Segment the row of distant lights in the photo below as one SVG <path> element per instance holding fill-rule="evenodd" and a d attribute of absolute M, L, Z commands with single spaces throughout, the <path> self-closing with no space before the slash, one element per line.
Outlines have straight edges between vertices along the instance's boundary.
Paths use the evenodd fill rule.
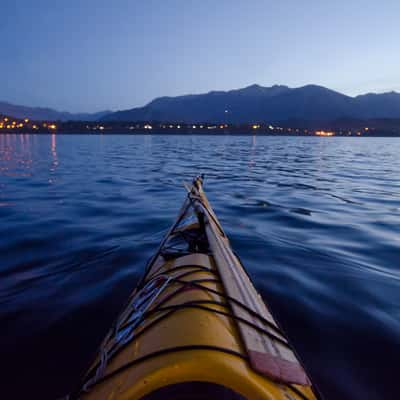
<path fill-rule="evenodd" d="M 330 131 L 310 131 L 306 129 L 302 130 L 297 128 L 289 128 L 275 127 L 270 124 L 267 128 L 270 130 L 275 130 L 282 131 L 286 130 L 289 132 L 294 132 L 298 133 L 303 130 L 306 133 L 313 133 L 318 136 L 334 136 L 336 132 Z M 211 130 L 228 128 L 228 124 L 222 124 L 220 125 L 211 125 L 207 126 L 203 125 L 189 125 L 188 128 L 197 129 L 197 128 L 201 129 L 205 128 Z M 181 125 L 161 125 L 161 128 L 166 129 L 166 128 L 175 129 L 181 129 Z M 101 125 L 97 125 L 92 128 L 87 124 L 87 129 L 99 130 L 104 131 L 105 127 Z M 146 124 L 142 127 L 147 130 L 152 130 L 153 126 L 149 124 Z M 260 124 L 253 124 L 252 129 L 256 130 L 262 128 Z M 48 128 L 52 129 L 56 129 L 56 125 L 48 125 Z M 134 131 L 135 127 L 134 126 L 130 126 L 129 129 Z M 361 135 L 361 131 L 355 132 L 359 137 Z M 142 128 L 138 124 L 136 127 L 137 129 Z M 371 128 L 364 128 L 364 131 L 367 131 Z M 348 133 L 350 135 L 354 133 L 350 130 Z M 46 128 L 46 123 L 42 125 Z"/>
<path fill-rule="evenodd" d="M 202 129 L 206 128 L 207 129 L 215 129 L 219 128 L 221 129 L 228 128 L 228 124 L 223 124 L 221 125 L 213 125 L 209 126 L 201 125 L 189 125 L 188 128 L 197 129 Z M 160 125 L 161 128 L 164 129 L 168 128 L 171 129 L 179 129 L 184 128 L 180 125 Z M 143 129 L 149 130 L 153 130 L 153 126 L 149 124 L 144 124 Z M 100 130 L 104 130 L 106 128 L 103 126 L 96 126 L 91 129 L 97 130 L 96 129 Z M 133 130 L 135 127 L 130 125 L 129 129 Z M 137 129 L 141 128 L 141 126 L 136 126 Z M 90 129 L 90 126 L 87 126 L 87 129 Z"/>
<path fill-rule="evenodd" d="M 209 126 L 201 125 L 190 125 L 186 128 L 197 129 L 203 129 L 205 128 L 211 130 L 220 129 L 224 129 L 228 128 L 228 124 L 223 124 L 219 125 L 207 125 Z M 314 133 L 319 136 L 333 136 L 334 132 L 318 131 Z M 159 125 L 163 129 L 169 128 L 172 129 L 181 129 L 181 125 L 165 125 Z M 266 128 L 273 130 L 284 131 L 285 129 L 281 127 L 275 127 L 269 124 Z M 254 131 L 263 127 L 259 124 L 253 124 L 251 126 Z M 154 127 L 150 124 L 145 124 L 142 129 L 151 130 Z M 100 126 L 98 125 L 92 128 L 92 129 L 96 130 L 97 129 L 102 131 L 106 128 L 102 125 Z M 287 131 L 292 132 L 300 132 L 300 129 L 287 128 Z M 134 125 L 129 127 L 130 131 L 131 130 L 135 129 Z M 305 133 L 308 133 L 308 130 L 304 130 Z M 141 128 L 137 124 L 136 128 Z M 87 126 L 88 130 L 91 127 Z"/>
<path fill-rule="evenodd" d="M 23 122 L 17 123 L 15 120 L 8 124 L 9 120 L 6 116 L 0 123 L 0 129 L 6 129 L 23 128 L 24 126 Z M 211 130 L 214 129 L 223 129 L 228 128 L 228 124 L 223 124 L 219 125 L 207 125 L 209 126 L 201 125 L 190 125 L 187 127 L 194 129 L 202 129 L 206 128 Z M 321 136 L 334 136 L 335 132 L 321 130 L 323 131 L 316 131 L 314 135 Z M 56 130 L 57 128 L 56 124 L 51 124 L 43 123 L 42 126 L 51 130 Z M 181 125 L 161 125 L 161 128 L 181 129 Z M 268 129 L 273 130 L 277 130 L 282 131 L 285 129 L 281 127 L 275 127 L 271 125 L 268 125 Z M 257 130 L 263 127 L 259 124 L 253 124 L 251 129 Z M 142 127 L 147 130 L 152 130 L 153 126 L 150 124 L 146 124 Z M 98 125 L 93 128 L 94 129 L 104 130 L 106 128 L 102 125 Z M 290 132 L 292 131 L 299 132 L 301 131 L 298 129 L 286 128 Z M 34 129 L 39 129 L 38 125 L 35 124 L 31 126 Z M 27 125 L 29 123 L 29 119 L 25 117 L 24 121 Z M 367 131 L 371 128 L 366 127 L 363 131 Z M 362 132 L 356 132 L 356 134 L 360 136 Z M 136 129 L 132 125 L 130 128 L 131 130 Z M 308 133 L 308 130 L 304 130 L 304 132 Z M 350 131 L 347 133 L 352 134 L 352 132 Z M 228 113 L 228 110 L 224 111 Z"/>
<path fill-rule="evenodd" d="M 228 124 L 222 124 L 220 125 L 210 125 L 206 126 L 202 125 L 190 125 L 187 127 L 194 129 L 205 129 L 203 128 L 212 129 L 223 129 L 228 128 Z M 166 129 L 164 128 L 169 128 L 171 129 L 175 128 L 179 129 L 182 127 L 179 125 L 176 126 L 172 125 L 161 125 L 161 128 Z M 146 124 L 145 126 L 144 124 L 144 129 L 153 129 L 153 128 L 150 124 Z M 257 125 L 256 124 L 252 125 L 252 129 L 257 129 L 261 128 L 261 125 Z M 283 128 L 274 128 L 273 126 L 269 125 L 269 129 L 273 130 L 274 129 L 279 129 L 283 130 Z"/>
<path fill-rule="evenodd" d="M 26 118 L 24 119 L 24 123 L 15 121 L 9 121 L 9 118 L 5 117 L 4 119 L 3 117 L 3 121 L 0 121 L 0 129 L 11 129 L 22 128 L 26 125 L 23 123 L 28 124 L 30 119 Z M 51 124 L 43 123 L 42 126 L 51 130 L 56 130 L 57 126 L 55 124 Z M 34 124 L 30 126 L 32 127 L 31 128 L 36 130 L 39 129 L 39 125 Z"/>
<path fill-rule="evenodd" d="M 228 128 L 228 124 L 222 124 L 220 125 L 213 125 L 209 126 L 199 125 L 200 126 L 194 125 L 189 125 L 188 128 L 197 129 L 197 128 L 202 129 L 206 128 L 211 130 L 212 129 L 223 129 Z M 324 136 L 328 137 L 336 135 L 334 131 L 310 131 L 306 129 L 303 131 L 306 133 L 314 133 L 318 136 Z M 161 128 L 165 129 L 166 128 L 175 129 L 173 128 L 181 129 L 181 125 L 161 125 Z M 270 130 L 284 131 L 285 129 L 281 127 L 275 127 L 270 124 L 267 128 Z M 292 128 L 285 128 L 289 132 L 294 132 L 298 133 L 303 130 Z M 152 130 L 153 126 L 149 124 L 146 124 L 142 127 L 147 130 Z M 252 129 L 256 130 L 262 128 L 260 124 L 253 124 Z M 102 126 L 96 125 L 98 126 L 93 127 L 94 130 L 98 129 L 102 131 L 106 128 Z M 55 129 L 55 125 L 49 125 L 48 127 L 51 129 Z M 130 131 L 131 130 L 135 129 L 134 125 L 129 127 Z M 358 131 L 359 132 L 355 132 L 359 137 L 362 133 Z M 364 128 L 364 131 L 367 131 L 371 128 Z M 352 131 L 347 132 L 349 135 L 353 133 Z M 137 124 L 136 128 L 141 128 Z M 90 129 L 90 126 L 87 126 L 87 129 Z"/>
<path fill-rule="evenodd" d="M 192 129 L 205 129 L 203 128 L 210 129 L 215 129 L 219 128 L 221 129 L 226 128 L 229 126 L 226 124 L 225 124 L 217 126 L 218 125 L 211 125 L 207 126 L 203 125 L 189 125 L 188 127 Z M 168 128 L 172 129 L 174 128 L 178 129 L 181 129 L 181 125 L 177 125 L 176 127 L 173 125 L 161 125 L 161 128 L 166 129 L 164 128 Z M 147 125 L 148 127 L 151 125 Z M 146 129 L 146 126 L 145 127 Z"/>

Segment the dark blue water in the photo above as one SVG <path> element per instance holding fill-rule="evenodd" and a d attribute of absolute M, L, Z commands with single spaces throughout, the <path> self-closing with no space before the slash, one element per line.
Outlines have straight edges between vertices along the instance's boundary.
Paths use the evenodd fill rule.
<path fill-rule="evenodd" d="M 1 391 L 3 398 L 21 398 L 29 393 L 30 398 L 54 399 L 69 391 L 91 358 L 99 343 L 135 284 L 147 260 L 174 219 L 184 197 L 182 182 L 201 172 L 206 174 L 205 189 L 217 214 L 258 288 L 279 318 L 325 399 L 399 399 L 398 380 L 400 357 L 400 139 L 200 136 L 58 136 L 0 135 L 0 328 Z"/>

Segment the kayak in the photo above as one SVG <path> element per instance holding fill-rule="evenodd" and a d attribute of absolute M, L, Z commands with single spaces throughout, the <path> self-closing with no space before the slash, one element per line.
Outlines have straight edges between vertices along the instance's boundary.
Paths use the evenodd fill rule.
<path fill-rule="evenodd" d="M 105 337 L 93 361 L 83 377 L 78 388 L 67 398 L 135 400 L 231 399 L 308 400 L 320 398 L 298 357 L 261 297 L 257 292 L 240 260 L 233 250 L 203 190 L 203 177 L 197 177 L 190 186 L 186 184 L 187 196 L 176 220 L 165 236 L 154 255 L 149 261 L 143 275 L 124 308 Z"/>

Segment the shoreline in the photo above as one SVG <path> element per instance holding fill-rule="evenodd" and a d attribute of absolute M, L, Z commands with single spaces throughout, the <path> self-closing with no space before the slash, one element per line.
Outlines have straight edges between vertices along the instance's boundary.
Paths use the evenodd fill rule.
<path fill-rule="evenodd" d="M 126 135 L 135 136 L 247 136 L 252 137 L 256 136 L 265 137 L 292 137 L 325 138 L 329 137 L 333 138 L 337 137 L 354 138 L 378 138 L 383 137 L 400 138 L 400 133 L 385 132 L 379 133 L 365 133 L 361 135 L 355 134 L 344 134 L 334 133 L 330 135 L 303 134 L 301 133 L 277 133 L 273 134 L 261 132 L 230 132 L 226 131 L 220 132 L 197 132 L 187 131 L 171 132 L 153 131 L 151 132 L 138 130 L 134 132 L 121 130 L 95 131 L 86 132 L 82 131 L 66 131 L 62 130 L 56 131 L 38 131 L 34 130 L 22 131 L 13 130 L 8 131 L 0 131 L 0 135 L 52 135 L 75 136 L 81 135 L 92 136 L 101 136 L 105 135 L 110 136 L 114 135 L 117 136 L 128 136 Z"/>
<path fill-rule="evenodd" d="M 194 135 L 217 136 L 223 135 L 272 136 L 331 137 L 335 136 L 344 137 L 400 137 L 400 120 L 372 120 L 320 122 L 292 121 L 279 122 L 271 124 L 267 123 L 244 123 L 240 124 L 218 123 L 172 123 L 152 121 L 148 122 L 115 122 L 97 121 L 93 122 L 81 121 L 35 121 L 28 118 L 23 119 L 4 116 L 0 117 L 0 134 L 54 134 L 67 134 L 71 135 L 82 134 L 134 135 Z"/>

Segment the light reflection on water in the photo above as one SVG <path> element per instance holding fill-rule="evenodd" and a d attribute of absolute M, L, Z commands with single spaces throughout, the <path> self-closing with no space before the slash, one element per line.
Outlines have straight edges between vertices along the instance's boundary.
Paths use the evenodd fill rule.
<path fill-rule="evenodd" d="M 0 135 L 0 309 L 2 332 L 0 350 L 5 370 L 6 393 L 35 394 L 51 399 L 64 394 L 77 378 L 134 285 L 147 259 L 153 252 L 178 211 L 184 196 L 182 182 L 201 172 L 206 174 L 206 191 L 233 244 L 265 298 L 273 307 L 326 399 L 397 399 L 397 365 L 400 354 L 400 305 L 399 240 L 400 206 L 400 141 L 396 139 L 322 138 L 234 136 L 115 136 L 17 135 Z"/>

